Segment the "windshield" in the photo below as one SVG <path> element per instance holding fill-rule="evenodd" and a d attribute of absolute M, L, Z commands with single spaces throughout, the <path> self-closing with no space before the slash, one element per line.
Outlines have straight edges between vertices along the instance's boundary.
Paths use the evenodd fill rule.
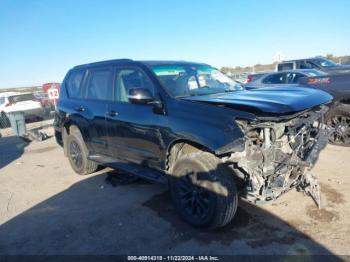
<path fill-rule="evenodd" d="M 33 94 L 25 94 L 21 95 L 11 96 L 10 95 L 9 100 L 11 103 L 15 103 L 27 101 L 34 101 L 36 100 Z"/>
<path fill-rule="evenodd" d="M 324 58 L 317 58 L 319 59 L 315 59 L 314 62 L 315 63 L 320 66 L 323 67 L 332 67 L 337 66 L 339 65 L 334 62 Z"/>
<path fill-rule="evenodd" d="M 241 85 L 230 78 L 218 70 L 207 65 L 189 64 L 185 64 L 183 65 L 160 65 L 152 66 L 153 71 L 163 85 L 172 96 L 179 97 L 193 96 L 235 91 L 244 89 Z"/>
<path fill-rule="evenodd" d="M 311 77 L 319 76 L 323 76 L 328 74 L 322 71 L 316 70 L 308 70 L 307 72 L 308 76 L 313 76 Z"/>

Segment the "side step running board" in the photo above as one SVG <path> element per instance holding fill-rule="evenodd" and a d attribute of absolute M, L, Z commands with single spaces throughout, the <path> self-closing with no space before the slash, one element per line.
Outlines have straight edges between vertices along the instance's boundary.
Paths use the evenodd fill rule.
<path fill-rule="evenodd" d="M 104 166 L 122 170 L 126 172 L 158 183 L 167 184 L 167 182 L 166 175 L 162 172 L 157 170 L 131 163 L 127 163 L 119 159 L 99 154 L 88 155 L 88 159 L 96 162 Z"/>

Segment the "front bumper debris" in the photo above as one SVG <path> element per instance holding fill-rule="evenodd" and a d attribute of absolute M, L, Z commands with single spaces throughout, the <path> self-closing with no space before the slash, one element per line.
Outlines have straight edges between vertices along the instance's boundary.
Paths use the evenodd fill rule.
<path fill-rule="evenodd" d="M 307 195 L 311 196 L 319 208 L 321 207 L 320 187 L 316 179 L 310 173 L 317 161 L 320 153 L 327 146 L 330 130 L 323 123 L 323 116 L 328 108 L 322 108 L 318 111 L 310 111 L 296 118 L 290 120 L 279 122 L 268 122 L 254 123 L 240 122 L 242 130 L 245 130 L 245 151 L 232 153 L 229 157 L 222 159 L 229 164 L 237 176 L 244 181 L 241 192 L 241 196 L 254 203 L 261 203 L 274 200 L 294 188 L 303 190 Z"/>
<path fill-rule="evenodd" d="M 299 188 L 303 190 L 304 191 L 306 195 L 310 196 L 314 201 L 320 210 L 321 208 L 321 195 L 320 190 L 321 192 L 320 186 L 316 178 L 309 173 L 308 173 L 304 175 L 304 179 L 301 182 L 299 186 Z"/>

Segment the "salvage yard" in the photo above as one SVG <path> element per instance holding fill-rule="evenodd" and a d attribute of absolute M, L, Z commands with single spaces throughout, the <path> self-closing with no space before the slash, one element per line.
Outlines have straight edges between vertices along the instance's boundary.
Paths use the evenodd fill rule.
<path fill-rule="evenodd" d="M 181 220 L 173 208 L 169 196 L 164 187 L 141 180 L 137 180 L 109 169 L 104 169 L 91 176 L 78 176 L 72 170 L 62 151 L 53 138 L 40 142 L 27 143 L 15 136 L 0 138 L 0 254 L 162 254 L 277 254 L 323 254 L 350 255 L 350 191 L 350 148 L 328 146 L 321 154 L 320 159 L 313 172 L 321 183 L 322 210 L 318 210 L 312 199 L 299 192 L 292 191 L 269 205 L 257 206 L 242 202 L 234 219 L 229 225 L 219 230 L 213 231 L 195 229 Z"/>

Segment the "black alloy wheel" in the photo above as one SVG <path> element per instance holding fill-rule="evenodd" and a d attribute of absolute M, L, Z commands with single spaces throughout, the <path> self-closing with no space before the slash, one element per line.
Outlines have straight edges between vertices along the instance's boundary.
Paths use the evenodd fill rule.
<path fill-rule="evenodd" d="M 75 140 L 71 141 L 69 145 L 70 148 L 69 153 L 70 151 L 70 156 L 72 160 L 72 164 L 78 169 L 80 169 L 82 166 L 82 161 L 83 163 L 82 156 L 82 151 L 79 145 Z"/>
<path fill-rule="evenodd" d="M 188 215 L 196 218 L 200 220 L 205 218 L 209 214 L 211 201 L 212 201 L 210 192 L 199 185 L 198 184 L 198 177 L 197 173 L 191 173 L 187 170 L 183 170 L 186 172 L 181 177 L 179 181 L 179 193 L 181 206 L 182 206 Z"/>

